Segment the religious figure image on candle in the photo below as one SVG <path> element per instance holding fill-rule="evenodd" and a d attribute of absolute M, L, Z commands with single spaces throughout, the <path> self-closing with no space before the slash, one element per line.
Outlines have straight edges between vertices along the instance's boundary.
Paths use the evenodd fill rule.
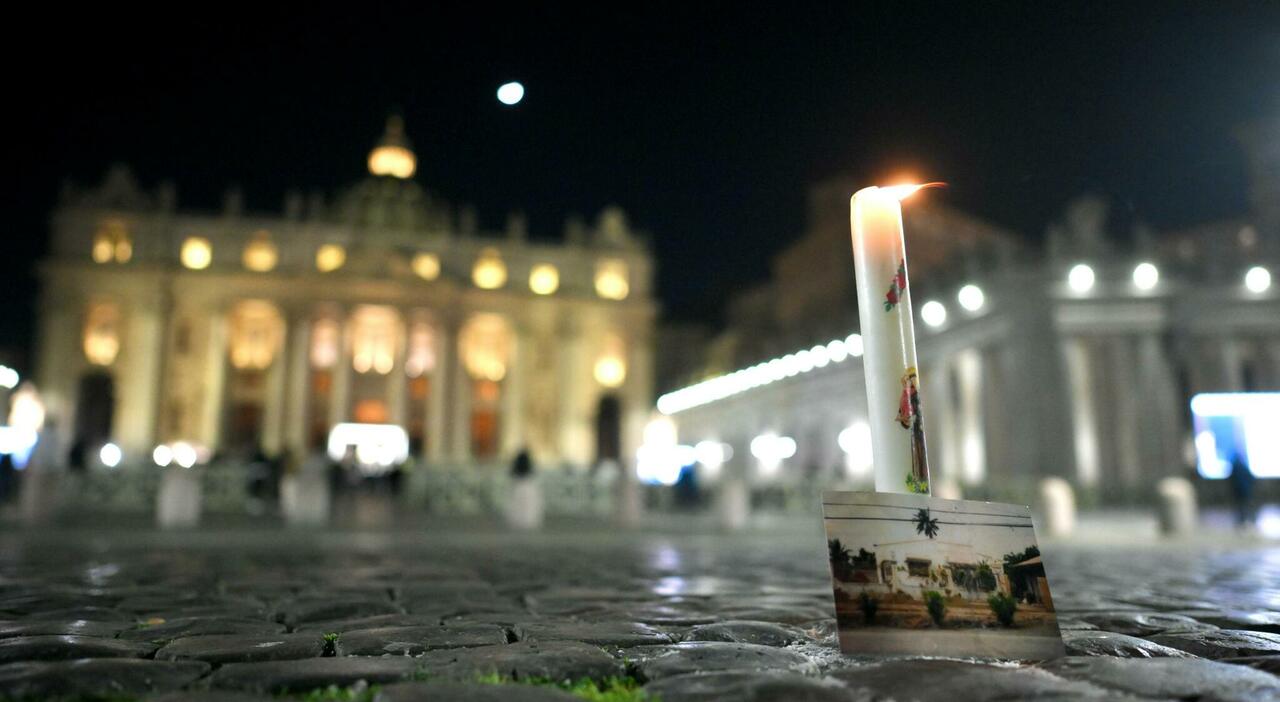
<path fill-rule="evenodd" d="M 840 648 L 848 654 L 976 656 L 1039 661 L 1064 655 L 1064 651 L 1053 602 L 1028 506 L 953 500 L 911 494 L 831 491 L 823 493 L 823 512 Z"/>
<path fill-rule="evenodd" d="M 906 267 L 905 260 L 901 260 L 896 273 L 893 277 L 885 297 L 884 308 L 886 312 L 892 311 L 899 301 L 907 287 Z"/>
<path fill-rule="evenodd" d="M 922 494 L 929 494 L 929 473 L 918 389 L 918 375 L 915 367 L 909 367 L 901 378 L 902 387 L 897 418 L 899 424 L 910 432 L 911 448 L 911 468 L 906 477 L 906 484 L 910 492 Z"/>

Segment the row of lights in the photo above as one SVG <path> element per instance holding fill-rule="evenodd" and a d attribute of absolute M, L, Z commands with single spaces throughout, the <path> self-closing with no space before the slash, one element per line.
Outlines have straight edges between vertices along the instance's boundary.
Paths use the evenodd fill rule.
<path fill-rule="evenodd" d="M 753 366 L 707 380 L 663 395 L 657 400 L 657 408 L 663 415 L 670 415 L 806 372 L 825 367 L 832 363 L 840 363 L 851 357 L 860 357 L 863 353 L 863 341 L 861 335 L 854 333 L 843 339 L 839 339 L 757 364 Z"/>
<path fill-rule="evenodd" d="M 172 444 L 162 444 L 155 447 L 152 453 L 152 462 L 159 467 L 166 467 L 172 464 L 185 468 L 192 468 L 200 459 L 200 450 L 188 442 L 176 442 Z M 123 460 L 124 454 L 120 446 L 113 442 L 108 442 L 101 446 L 98 453 L 99 460 L 104 467 L 113 469 L 119 466 Z"/>
<path fill-rule="evenodd" d="M 1089 293 L 1095 286 L 1097 277 L 1093 268 L 1085 263 L 1078 263 L 1069 269 L 1067 277 L 1068 287 L 1077 294 Z M 1151 291 L 1158 285 L 1160 278 L 1160 271 L 1154 263 L 1144 261 L 1137 264 L 1132 271 L 1131 278 L 1134 288 L 1144 292 Z M 1271 272 L 1264 266 L 1253 266 L 1246 271 L 1243 278 L 1243 284 L 1248 291 L 1254 294 L 1263 294 L 1271 287 Z"/>

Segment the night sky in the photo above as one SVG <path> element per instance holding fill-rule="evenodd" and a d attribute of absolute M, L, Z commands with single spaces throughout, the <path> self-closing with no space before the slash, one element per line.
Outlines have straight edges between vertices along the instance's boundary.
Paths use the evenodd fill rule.
<path fill-rule="evenodd" d="M 122 16 L 119 5 L 69 9 L 11 26 L 5 52 L 10 97 L 8 241 L 12 254 L 0 258 L 0 293 L 5 296 L 0 348 L 22 351 L 31 335 L 36 261 L 45 249 L 49 216 L 63 178 L 95 184 L 112 162 L 127 162 L 148 189 L 165 178 L 176 182 L 180 208 L 217 208 L 227 185 L 242 185 L 249 209 L 280 211 L 286 187 L 337 189 L 364 177 L 364 158 L 393 110 L 402 113 L 419 158 L 418 181 L 452 201 L 477 205 L 483 226 L 499 227 L 510 209 L 526 211 L 534 238 L 558 237 L 566 213 L 594 215 L 607 203 L 621 204 L 638 227 L 651 231 L 660 269 L 659 291 L 666 319 L 715 321 L 727 293 L 766 277 L 769 258 L 803 230 L 805 188 L 817 179 L 843 172 L 872 183 L 905 171 L 952 184 L 939 198 L 1037 239 L 1068 198 L 1084 191 L 1105 193 L 1126 216 L 1166 229 L 1241 213 L 1246 208 L 1244 166 L 1231 130 L 1273 108 L 1280 97 L 1280 4 L 1273 2 L 1112 2 L 929 2 L 762 3 L 654 5 L 601 3 L 589 11 L 467 3 L 451 9 L 385 10 L 377 3 L 313 4 L 293 10 L 216 4 Z M 524 82 L 528 95 L 515 109 L 496 102 L 495 87 L 511 78 Z"/>

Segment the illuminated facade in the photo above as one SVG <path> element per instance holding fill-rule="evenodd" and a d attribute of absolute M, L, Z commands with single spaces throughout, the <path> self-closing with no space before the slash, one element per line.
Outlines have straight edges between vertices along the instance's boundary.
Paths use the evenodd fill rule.
<path fill-rule="evenodd" d="M 1271 178 L 1255 185 L 1250 216 L 1159 236 L 1137 229 L 1131 238 L 1113 230 L 1104 201 L 1081 197 L 1049 231 L 1044 250 L 1032 249 L 1010 234 L 940 204 L 926 195 L 904 206 L 927 444 L 936 492 L 995 498 L 1033 495 L 1039 478 L 1060 475 L 1102 501 L 1151 495 L 1156 479 L 1188 475 L 1192 430 L 1189 399 L 1202 391 L 1280 391 L 1280 280 L 1280 189 L 1279 124 L 1252 155 L 1271 164 L 1254 170 Z M 848 199 L 858 184 L 832 181 L 812 190 L 810 226 L 804 237 L 775 258 L 772 280 L 731 300 L 726 329 L 707 345 L 705 366 L 695 376 L 667 382 L 656 406 L 676 420 L 681 444 L 718 440 L 733 448 L 726 470 L 764 482 L 799 479 L 846 480 L 870 490 L 872 469 L 849 232 Z M 761 453 L 756 438 L 776 436 L 794 439 L 794 454 L 781 461 Z"/>
<path fill-rule="evenodd" d="M 543 465 L 581 465 L 634 450 L 651 407 L 652 262 L 646 247 L 618 208 L 606 208 L 592 227 L 571 218 L 560 242 L 529 241 L 522 217 L 512 215 L 504 232 L 479 232 L 473 211 L 453 208 L 411 180 L 417 162 L 398 120 L 369 155 L 370 176 L 333 198 L 287 196 L 283 214 L 245 213 L 234 191 L 219 214 L 180 211 L 171 186 L 144 193 L 124 169 L 113 170 L 99 188 L 66 191 L 53 218 L 52 254 L 42 265 L 38 383 L 66 435 L 91 447 L 115 441 L 129 460 L 144 461 L 156 445 L 184 442 L 227 454 L 290 451 L 298 455 L 321 449 L 331 428 L 341 422 L 386 423 L 404 427 L 417 457 L 440 465 L 506 461 L 524 446 Z"/>

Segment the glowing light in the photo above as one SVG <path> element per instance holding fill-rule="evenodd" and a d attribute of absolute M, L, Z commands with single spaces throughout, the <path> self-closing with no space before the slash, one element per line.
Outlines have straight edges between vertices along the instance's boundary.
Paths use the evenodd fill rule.
<path fill-rule="evenodd" d="M 1232 471 L 1233 460 L 1239 458 L 1256 477 L 1280 478 L 1280 434 L 1275 431 L 1275 418 L 1280 415 L 1280 393 L 1205 393 L 1194 396 L 1191 401 L 1199 473 L 1206 478 L 1227 478 Z"/>
<path fill-rule="evenodd" d="M 694 452 L 697 462 L 714 471 L 718 470 L 732 455 L 732 449 L 727 444 L 712 440 L 703 440 L 694 445 Z"/>
<path fill-rule="evenodd" d="M 381 375 L 389 374 L 394 366 L 396 356 L 397 338 L 399 334 L 399 320 L 394 310 L 388 307 L 374 306 L 365 306 L 358 309 L 352 321 L 352 368 L 362 374 L 373 371 Z"/>
<path fill-rule="evenodd" d="M 38 435 L 36 431 L 19 427 L 0 425 L 0 454 L 10 455 L 13 459 L 16 467 L 21 468 L 25 466 L 38 440 Z"/>
<path fill-rule="evenodd" d="M 1096 277 L 1093 268 L 1087 264 L 1082 263 L 1074 265 L 1069 271 L 1067 283 L 1074 292 L 1083 294 L 1089 292 L 1094 286 Z"/>
<path fill-rule="evenodd" d="M 957 300 L 961 307 L 967 311 L 972 312 L 977 312 L 985 305 L 985 295 L 981 288 L 973 284 L 966 284 L 958 291 Z"/>
<path fill-rule="evenodd" d="M 284 321 L 275 307 L 268 302 L 253 300 L 239 302 L 232 312 L 230 320 L 228 346 L 231 364 L 237 369 L 262 370 L 270 366 L 282 341 Z"/>
<path fill-rule="evenodd" d="M 433 370 L 436 364 L 436 359 L 431 328 L 426 323 L 418 322 L 412 328 L 409 334 L 407 355 L 405 362 L 405 370 L 407 375 L 413 379 Z"/>
<path fill-rule="evenodd" d="M 652 419 L 646 424 L 643 434 L 643 443 L 638 449 L 636 455 L 636 472 L 638 479 L 647 484 L 673 485 L 677 482 L 684 467 L 691 465 L 697 460 L 695 449 L 689 446 L 677 444 L 677 430 L 674 422 L 668 417 L 660 416 Z"/>
<path fill-rule="evenodd" d="M 1254 266 L 1247 271 L 1244 280 L 1245 287 L 1251 292 L 1255 294 L 1261 294 L 1266 292 L 1271 286 L 1271 274 L 1269 270 L 1262 266 Z"/>
<path fill-rule="evenodd" d="M 94 235 L 92 247 L 92 258 L 96 263 L 103 264 L 113 261 L 124 263 L 131 259 L 133 250 L 128 230 L 124 222 L 117 219 L 110 219 L 105 221 Z"/>
<path fill-rule="evenodd" d="M 514 344 L 510 327 L 502 317 L 492 314 L 481 314 L 473 317 L 462 330 L 459 336 L 459 351 L 466 369 L 472 378 L 499 382 L 505 377 L 509 358 Z"/>
<path fill-rule="evenodd" d="M 862 338 L 860 334 L 854 333 L 845 338 L 845 346 L 849 355 L 853 357 L 861 357 L 864 351 L 864 347 Z"/>
<path fill-rule="evenodd" d="M 525 88 L 520 82 L 512 81 L 499 86 L 497 90 L 497 99 L 503 104 L 509 106 L 513 106 L 521 102 L 525 94 Z"/>
<path fill-rule="evenodd" d="M 193 236 L 188 238 L 183 242 L 180 253 L 180 260 L 185 267 L 192 270 L 203 270 L 210 265 L 212 258 L 212 251 L 210 242 L 207 238 Z"/>
<path fill-rule="evenodd" d="M 621 386 L 625 379 L 626 375 L 625 365 L 621 359 L 614 357 L 602 357 L 595 363 L 593 371 L 594 378 L 603 386 L 609 388 L 616 388 Z"/>
<path fill-rule="evenodd" d="M 175 442 L 172 447 L 172 453 L 173 461 L 182 468 L 191 468 L 197 463 L 199 456 L 196 447 L 187 442 Z"/>
<path fill-rule="evenodd" d="M 4 365 L 0 365 L 0 388 L 8 389 L 12 389 L 18 385 L 20 378 L 18 372 L 14 369 Z"/>
<path fill-rule="evenodd" d="M 404 462 L 409 456 L 409 438 L 404 429 L 397 425 L 381 424 L 341 423 L 334 426 L 330 432 L 327 444 L 327 453 L 333 461 L 341 461 L 348 456 L 349 447 L 355 447 L 355 459 L 364 469 L 385 469 Z"/>
<path fill-rule="evenodd" d="M 945 306 L 935 300 L 925 302 L 920 311 L 922 320 L 930 327 L 940 327 L 946 322 L 947 316 L 947 312 Z"/>
<path fill-rule="evenodd" d="M 122 459 L 122 452 L 119 446 L 113 443 L 106 443 L 101 448 L 99 452 L 99 459 L 104 466 L 108 468 L 114 468 L 118 466 Z"/>
<path fill-rule="evenodd" d="M 101 264 L 109 263 L 114 258 L 114 246 L 111 240 L 100 234 L 95 237 L 92 248 L 92 257 L 95 262 Z"/>
<path fill-rule="evenodd" d="M 481 254 L 474 265 L 472 273 L 473 284 L 482 289 L 497 289 L 505 285 L 507 278 L 507 269 L 496 249 L 486 249 Z"/>
<path fill-rule="evenodd" d="M 404 133 L 403 121 L 398 117 L 393 116 L 388 121 L 383 137 L 368 156 L 368 167 L 371 174 L 377 176 L 389 176 L 401 179 L 406 179 L 412 176 L 416 169 L 416 158 Z"/>
<path fill-rule="evenodd" d="M 278 251 L 276 247 L 270 240 L 268 232 L 262 231 L 255 234 L 254 238 L 245 248 L 242 255 L 242 262 L 246 269 L 256 272 L 268 272 L 274 269 L 278 261 Z"/>
<path fill-rule="evenodd" d="M 551 295 L 558 289 L 560 280 L 557 268 L 551 264 L 539 264 L 532 267 L 529 277 L 529 286 L 531 291 L 539 295 Z"/>
<path fill-rule="evenodd" d="M 92 365 L 111 366 L 120 351 L 120 338 L 119 329 L 120 315 L 117 307 L 110 303 L 95 303 L 90 307 L 86 316 L 83 338 L 83 350 L 86 358 Z"/>
<path fill-rule="evenodd" d="M 629 284 L 627 267 L 625 261 L 609 259 L 597 263 L 594 281 L 595 289 L 599 297 L 611 300 L 624 300 L 629 294 Z"/>
<path fill-rule="evenodd" d="M 754 437 L 750 443 L 750 450 L 752 454 L 759 462 L 762 474 L 766 476 L 773 476 L 780 467 L 783 461 L 794 456 L 798 447 L 793 438 L 770 432 Z"/>
<path fill-rule="evenodd" d="M 323 273 L 331 272 L 339 269 L 345 264 L 346 252 L 343 246 L 336 244 L 324 244 L 317 249 L 315 262 L 317 270 Z"/>
<path fill-rule="evenodd" d="M 155 447 L 152 453 L 152 459 L 154 464 L 160 467 L 166 467 L 172 463 L 174 459 L 174 450 L 167 445 L 162 444 Z"/>
<path fill-rule="evenodd" d="M 869 474 L 873 466 L 873 459 L 871 443 L 872 439 L 869 424 L 865 422 L 857 422 L 841 430 L 837 437 L 837 443 L 846 456 L 846 469 L 850 477 L 861 477 Z"/>
<path fill-rule="evenodd" d="M 813 346 L 809 351 L 809 356 L 812 361 L 813 368 L 822 368 L 828 365 L 831 360 L 829 353 L 825 345 Z"/>
<path fill-rule="evenodd" d="M 840 363 L 844 361 L 848 356 L 848 351 L 844 340 L 837 339 L 828 343 L 826 347 L 827 355 L 831 362 Z"/>
<path fill-rule="evenodd" d="M 925 188 L 936 187 L 941 187 L 946 184 L 939 182 L 933 182 L 921 184 L 905 184 L 878 188 L 878 191 L 888 197 L 897 200 L 902 200 Z"/>
<path fill-rule="evenodd" d="M 430 281 L 438 278 L 441 271 L 441 266 L 439 256 L 434 253 L 418 253 L 413 258 L 411 264 L 412 269 L 415 274 L 422 279 Z"/>
<path fill-rule="evenodd" d="M 310 357 L 311 365 L 316 368 L 325 369 L 330 368 L 336 364 L 338 358 L 339 338 L 339 329 L 336 321 L 326 318 L 321 318 L 314 323 L 311 336 Z"/>
<path fill-rule="evenodd" d="M 1149 262 L 1140 262 L 1134 269 L 1132 273 L 1132 280 L 1135 287 L 1140 290 L 1147 291 L 1154 289 L 1159 281 L 1159 269 L 1153 264 Z"/>
<path fill-rule="evenodd" d="M 45 415 L 45 406 L 34 385 L 28 382 L 19 386 L 12 394 L 8 421 L 9 425 L 20 430 L 39 432 L 44 423 Z"/>

